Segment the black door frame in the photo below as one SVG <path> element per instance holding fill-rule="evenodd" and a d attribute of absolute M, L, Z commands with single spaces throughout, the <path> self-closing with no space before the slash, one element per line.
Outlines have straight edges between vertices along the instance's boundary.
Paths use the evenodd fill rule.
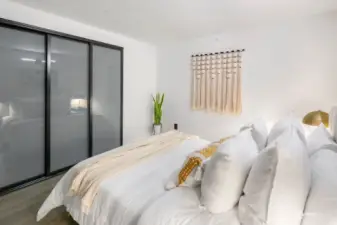
<path fill-rule="evenodd" d="M 92 122 L 93 110 L 92 112 L 93 74 L 93 46 L 98 46 L 120 51 L 121 57 L 121 79 L 120 88 L 121 92 L 120 119 L 120 145 L 123 145 L 123 101 L 124 97 L 123 93 L 124 61 L 124 48 L 116 45 L 113 45 L 98 41 L 72 35 L 39 27 L 14 21 L 0 18 L 0 27 L 3 27 L 27 32 L 40 34 L 45 36 L 45 67 L 44 82 L 45 106 L 44 110 L 45 114 L 45 142 L 44 173 L 36 176 L 10 185 L 0 188 L 0 196 L 4 195 L 50 178 L 58 175 L 64 172 L 74 165 L 51 172 L 50 169 L 50 93 L 50 69 L 51 65 L 50 38 L 53 36 L 79 42 L 88 44 L 88 138 L 88 158 L 93 156 L 93 150 L 92 129 L 93 127 Z"/>

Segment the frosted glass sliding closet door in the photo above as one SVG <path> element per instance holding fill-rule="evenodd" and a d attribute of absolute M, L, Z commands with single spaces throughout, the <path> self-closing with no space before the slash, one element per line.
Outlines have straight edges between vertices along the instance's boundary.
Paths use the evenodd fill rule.
<path fill-rule="evenodd" d="M 95 155 L 110 150 L 119 146 L 122 144 L 122 115 L 121 117 L 122 109 L 122 91 L 121 60 L 122 56 L 120 50 L 93 45 L 92 48 L 93 63 L 92 92 L 92 129 L 93 127 L 92 135 L 93 155 Z"/>
<path fill-rule="evenodd" d="M 45 72 L 45 36 L 37 33 L 3 27 L 0 27 L 0 188 L 15 184 L 25 180 L 44 175 L 45 160 L 44 162 L 45 137 L 45 106 L 44 102 L 45 98 L 44 90 Z"/>
<path fill-rule="evenodd" d="M 48 178 L 58 175 L 78 163 L 88 158 L 115 148 L 122 144 L 123 136 L 122 120 L 123 116 L 123 47 L 55 31 L 6 19 L 0 17 L 0 196 Z"/>
<path fill-rule="evenodd" d="M 89 44 L 80 42 L 51 36 L 50 41 L 51 62 L 50 65 L 50 161 L 50 171 L 55 171 L 72 165 L 89 157 L 88 142 L 89 135 L 88 128 L 88 110 L 87 106 L 88 96 L 88 76 Z"/>

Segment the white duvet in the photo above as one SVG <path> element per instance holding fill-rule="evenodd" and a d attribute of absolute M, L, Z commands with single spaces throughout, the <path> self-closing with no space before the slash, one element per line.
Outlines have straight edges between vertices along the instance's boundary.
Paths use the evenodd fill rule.
<path fill-rule="evenodd" d="M 187 140 L 172 149 L 166 153 L 152 158 L 131 168 L 126 170 L 122 173 L 106 180 L 100 186 L 99 191 L 90 209 L 88 214 L 81 213 L 80 201 L 79 197 L 67 196 L 71 182 L 75 174 L 76 166 L 68 171 L 58 183 L 41 207 L 37 216 L 37 220 L 41 219 L 51 210 L 59 206 L 64 205 L 73 218 L 81 225 L 136 225 L 140 216 L 145 209 L 166 192 L 165 187 L 166 183 L 172 172 L 181 167 L 187 155 L 194 151 L 204 147 L 210 143 L 205 140 L 200 139 L 196 140 Z M 78 164 L 87 163 L 95 158 L 91 158 Z"/>
<path fill-rule="evenodd" d="M 224 213 L 213 214 L 200 205 L 200 188 L 179 187 L 174 189 L 173 189 L 158 199 L 150 206 L 144 211 L 138 222 L 138 225 L 240 225 L 237 214 L 237 209 L 235 208 Z"/>

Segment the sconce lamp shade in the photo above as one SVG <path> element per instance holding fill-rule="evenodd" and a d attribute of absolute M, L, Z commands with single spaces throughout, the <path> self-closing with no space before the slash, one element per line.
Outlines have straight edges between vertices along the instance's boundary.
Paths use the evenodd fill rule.
<path fill-rule="evenodd" d="M 329 114 L 325 112 L 318 110 L 319 111 L 314 111 L 310 112 L 304 116 L 302 123 L 313 126 L 318 126 L 322 123 L 327 127 L 329 127 Z"/>

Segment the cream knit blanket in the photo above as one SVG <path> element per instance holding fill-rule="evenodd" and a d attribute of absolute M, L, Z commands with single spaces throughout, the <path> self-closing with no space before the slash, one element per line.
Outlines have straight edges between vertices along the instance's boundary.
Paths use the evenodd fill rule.
<path fill-rule="evenodd" d="M 189 135 L 176 131 L 171 131 L 157 136 L 153 136 L 147 139 L 119 147 L 111 151 L 104 154 L 92 163 L 77 167 L 78 172 L 74 178 L 69 191 L 71 195 L 81 197 L 81 208 L 83 212 L 87 214 L 98 191 L 101 183 L 105 180 L 149 158 L 169 150 L 174 146 L 188 139 L 197 138 L 196 136 Z"/>

